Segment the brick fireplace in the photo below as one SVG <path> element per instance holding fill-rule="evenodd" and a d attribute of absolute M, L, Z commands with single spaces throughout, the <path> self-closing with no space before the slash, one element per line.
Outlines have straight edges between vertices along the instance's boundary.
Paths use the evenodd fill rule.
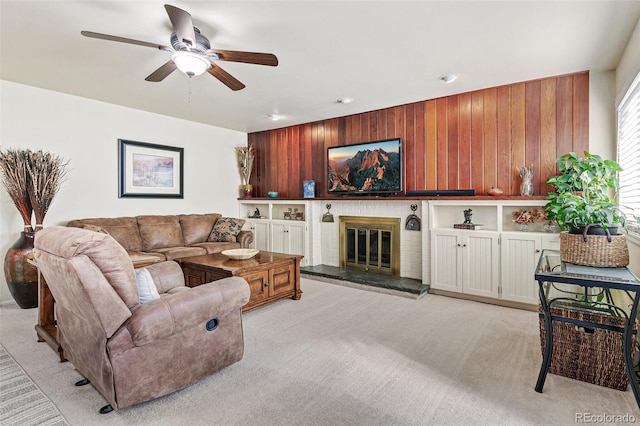
<path fill-rule="evenodd" d="M 339 216 L 340 235 L 339 239 L 340 245 L 340 267 L 355 269 L 398 277 L 400 276 L 400 219 L 387 217 L 347 216 Z"/>

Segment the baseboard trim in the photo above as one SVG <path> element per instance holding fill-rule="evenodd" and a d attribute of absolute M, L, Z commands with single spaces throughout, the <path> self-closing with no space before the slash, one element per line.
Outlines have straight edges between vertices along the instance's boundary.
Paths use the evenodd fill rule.
<path fill-rule="evenodd" d="M 429 292 L 430 294 L 439 295 L 461 299 L 496 305 L 506 307 L 523 310 L 538 312 L 538 304 L 531 304 L 520 302 L 510 301 L 474 295 L 453 292 L 449 291 L 430 288 Z"/>

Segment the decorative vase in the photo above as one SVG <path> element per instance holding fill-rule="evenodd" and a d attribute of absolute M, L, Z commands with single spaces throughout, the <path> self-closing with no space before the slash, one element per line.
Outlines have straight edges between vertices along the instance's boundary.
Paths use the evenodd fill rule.
<path fill-rule="evenodd" d="M 243 197 L 247 198 L 252 197 L 252 189 L 253 189 L 251 184 L 245 184 L 243 188 Z"/>
<path fill-rule="evenodd" d="M 527 232 L 528 230 L 529 232 L 529 227 L 527 223 L 522 223 L 521 226 L 521 231 Z"/>
<path fill-rule="evenodd" d="M 533 170 L 533 165 L 530 166 L 532 167 L 528 168 L 526 166 L 518 167 L 517 168 L 518 171 L 522 180 L 520 187 L 520 196 L 529 196 L 533 195 L 533 189 L 532 180 L 534 171 Z"/>
<path fill-rule="evenodd" d="M 544 231 L 548 233 L 556 233 L 558 230 L 558 228 L 555 222 L 556 221 L 547 221 L 543 226 Z"/>
<path fill-rule="evenodd" d="M 520 195 L 523 196 L 529 196 L 533 195 L 533 186 L 530 179 L 526 180 L 523 180 L 520 187 Z"/>
<path fill-rule="evenodd" d="M 12 296 L 20 308 L 24 309 L 33 308 L 38 306 L 38 269 L 27 261 L 29 257 L 33 253 L 35 232 L 23 231 L 18 239 L 10 248 L 7 252 L 4 261 L 4 270 L 6 282 Z"/>

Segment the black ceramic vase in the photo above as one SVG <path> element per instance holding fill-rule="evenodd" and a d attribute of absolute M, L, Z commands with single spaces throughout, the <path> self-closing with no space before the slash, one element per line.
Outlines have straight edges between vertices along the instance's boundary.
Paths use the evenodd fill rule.
<path fill-rule="evenodd" d="M 4 270 L 6 282 L 12 296 L 20 308 L 24 309 L 38 307 L 38 283 L 37 268 L 31 264 L 27 262 L 28 256 L 33 254 L 35 232 L 29 232 L 23 231 L 18 239 L 7 252 L 4 261 Z"/>

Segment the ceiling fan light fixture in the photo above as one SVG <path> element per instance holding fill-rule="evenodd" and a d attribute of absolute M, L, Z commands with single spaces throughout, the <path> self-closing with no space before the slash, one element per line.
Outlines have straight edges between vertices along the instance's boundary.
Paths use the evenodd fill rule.
<path fill-rule="evenodd" d="M 281 115 L 277 114 L 273 113 L 275 114 L 268 114 L 267 117 L 268 118 L 272 121 L 277 121 L 281 119 L 282 117 Z"/>
<path fill-rule="evenodd" d="M 172 55 L 172 59 L 178 69 L 182 72 L 190 77 L 197 76 L 202 74 L 212 66 L 209 60 L 202 56 L 191 52 L 179 51 L 181 52 L 176 52 Z"/>

